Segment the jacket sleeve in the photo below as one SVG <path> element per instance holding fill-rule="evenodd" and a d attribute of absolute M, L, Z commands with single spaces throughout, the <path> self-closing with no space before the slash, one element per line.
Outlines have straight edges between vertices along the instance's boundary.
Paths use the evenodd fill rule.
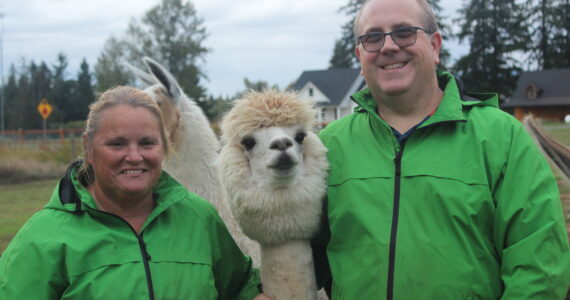
<path fill-rule="evenodd" d="M 570 252 L 557 184 L 548 164 L 522 126 L 518 126 L 513 132 L 510 146 L 503 169 L 493 191 L 494 200 L 496 205 L 496 217 L 494 227 L 494 239 L 497 250 L 502 259 L 501 276 L 504 286 L 504 293 L 501 299 L 563 299 L 570 283 Z"/>
<path fill-rule="evenodd" d="M 58 247 L 49 241 L 49 235 L 43 233 L 41 222 L 37 222 L 36 215 L 29 220 L 11 242 L 0 258 L 0 299 L 59 299 L 63 292 L 66 286 L 66 282 L 65 275 L 60 266 L 63 254 Z"/>
<path fill-rule="evenodd" d="M 211 225 L 212 223 L 212 231 L 211 235 L 214 260 L 213 264 L 215 281 L 216 287 L 218 291 L 218 299 L 228 299 L 251 300 L 260 293 L 258 287 L 260 283 L 260 279 L 258 270 L 254 268 L 251 258 L 243 254 L 238 246 L 231 236 L 222 220 L 214 210 L 212 213 Z"/>

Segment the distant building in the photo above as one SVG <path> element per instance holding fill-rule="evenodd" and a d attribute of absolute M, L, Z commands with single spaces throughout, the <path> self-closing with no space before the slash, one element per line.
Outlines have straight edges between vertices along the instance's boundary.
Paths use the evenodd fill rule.
<path fill-rule="evenodd" d="M 523 72 L 518 80 L 516 89 L 511 97 L 501 106 L 506 110 L 514 110 L 514 115 L 518 120 L 522 120 L 525 115 L 531 113 L 537 118 L 554 121 L 563 121 L 566 115 L 570 115 L 570 68 L 564 69 L 557 69 L 529 72 Z"/>
<path fill-rule="evenodd" d="M 352 101 L 350 97 L 353 93 L 361 89 L 366 85 L 360 73 L 360 69 L 344 68 L 335 69 L 308 71 L 303 72 L 293 87 L 299 94 L 302 99 L 309 99 L 316 102 L 319 113 L 316 120 L 323 126 L 330 122 L 341 118 L 351 113 L 356 105 Z"/>

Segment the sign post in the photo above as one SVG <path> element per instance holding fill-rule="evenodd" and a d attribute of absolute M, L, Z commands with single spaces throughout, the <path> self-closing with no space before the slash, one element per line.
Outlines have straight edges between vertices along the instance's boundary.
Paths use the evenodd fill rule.
<path fill-rule="evenodd" d="M 48 102 L 46 98 L 42 99 L 37 107 L 38 112 L 39 112 L 43 119 L 43 134 L 44 140 L 46 137 L 46 121 L 47 119 L 50 115 L 53 109 L 51 105 Z"/>

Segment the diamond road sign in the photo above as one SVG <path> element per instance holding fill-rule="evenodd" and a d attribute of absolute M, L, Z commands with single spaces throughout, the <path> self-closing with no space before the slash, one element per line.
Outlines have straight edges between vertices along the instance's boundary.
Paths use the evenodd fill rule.
<path fill-rule="evenodd" d="M 44 120 L 48 118 L 50 115 L 53 109 L 46 99 L 42 99 L 40 103 L 37 107 L 37 109 L 40 114 Z"/>

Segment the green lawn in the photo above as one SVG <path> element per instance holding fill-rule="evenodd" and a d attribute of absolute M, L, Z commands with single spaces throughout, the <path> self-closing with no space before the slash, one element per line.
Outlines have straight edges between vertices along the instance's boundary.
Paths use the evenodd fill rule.
<path fill-rule="evenodd" d="M 570 124 L 558 123 L 545 123 L 544 128 L 550 136 L 566 146 L 570 146 Z"/>
<path fill-rule="evenodd" d="M 57 184 L 57 180 L 46 180 L 42 181 L 37 181 L 24 184 L 18 184 L 0 185 L 0 254 L 4 251 L 10 241 L 19 229 L 32 214 L 43 207 L 47 202 Z"/>

